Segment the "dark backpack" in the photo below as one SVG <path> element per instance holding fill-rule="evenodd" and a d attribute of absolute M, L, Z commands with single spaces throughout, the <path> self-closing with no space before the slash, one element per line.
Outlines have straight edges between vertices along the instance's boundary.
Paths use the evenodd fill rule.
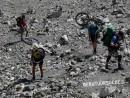
<path fill-rule="evenodd" d="M 88 26 L 88 30 L 91 35 L 96 35 L 98 28 L 96 24 L 94 25 L 95 24 L 91 24 Z"/>
<path fill-rule="evenodd" d="M 43 59 L 44 59 L 45 55 L 45 53 L 44 49 L 40 48 L 37 48 L 33 50 L 32 55 L 35 61 L 39 61 Z"/>
<path fill-rule="evenodd" d="M 20 23 L 22 19 L 21 17 L 18 17 L 16 18 L 17 26 L 20 26 Z"/>
<path fill-rule="evenodd" d="M 113 36 L 115 33 L 111 28 L 107 28 L 107 32 L 106 33 L 103 37 L 102 42 L 103 40 L 103 45 L 108 47 L 108 45 L 109 47 Z"/>
<path fill-rule="evenodd" d="M 115 34 L 112 38 L 111 42 L 115 45 L 119 43 L 119 38 L 117 34 Z"/>

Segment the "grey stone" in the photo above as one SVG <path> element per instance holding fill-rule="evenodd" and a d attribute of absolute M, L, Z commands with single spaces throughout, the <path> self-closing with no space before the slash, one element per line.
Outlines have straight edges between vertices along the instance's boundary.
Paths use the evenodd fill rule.
<path fill-rule="evenodd" d="M 126 77 L 125 79 L 125 83 L 126 82 L 130 84 L 130 77 Z"/>
<path fill-rule="evenodd" d="M 92 98 L 100 98 L 99 95 L 99 93 L 97 93 L 91 92 L 93 93 L 89 96 Z"/>
<path fill-rule="evenodd" d="M 1 18 L 4 14 L 2 10 L 0 8 L 0 16 Z"/>
<path fill-rule="evenodd" d="M 35 14 L 36 11 L 34 9 L 29 7 L 30 8 L 28 8 L 26 13 L 29 14 Z"/>
<path fill-rule="evenodd" d="M 23 88 L 24 90 L 25 85 L 22 83 L 15 86 L 16 93 L 17 92 L 22 92 Z"/>
<path fill-rule="evenodd" d="M 103 97 L 103 98 L 111 95 L 115 95 L 113 94 L 117 91 L 117 87 L 115 86 L 113 86 L 109 85 L 111 86 L 106 86 L 103 88 L 101 88 L 99 95 L 101 98 Z"/>
<path fill-rule="evenodd" d="M 48 19 L 55 18 L 59 18 L 62 14 L 62 7 L 60 6 L 56 6 L 53 10 L 48 13 L 47 17 Z"/>
<path fill-rule="evenodd" d="M 116 18 L 122 18 L 123 16 L 123 14 L 118 14 L 117 13 Z"/>
<path fill-rule="evenodd" d="M 28 91 L 30 91 L 34 89 L 32 86 L 26 86 L 23 88 L 23 92 Z"/>
<path fill-rule="evenodd" d="M 120 9 L 115 9 L 111 14 L 113 15 L 124 14 L 124 12 Z"/>
<path fill-rule="evenodd" d="M 64 36 L 60 37 L 59 41 L 60 45 L 63 45 L 68 44 L 69 40 L 67 35 L 62 35 Z"/>

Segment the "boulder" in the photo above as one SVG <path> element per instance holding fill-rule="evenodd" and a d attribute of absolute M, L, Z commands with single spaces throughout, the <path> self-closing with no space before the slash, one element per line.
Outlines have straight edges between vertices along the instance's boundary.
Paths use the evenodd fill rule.
<path fill-rule="evenodd" d="M 28 91 L 30 91 L 34 89 L 33 86 L 26 86 L 23 88 L 23 92 Z"/>
<path fill-rule="evenodd" d="M 114 95 L 114 93 L 118 90 L 116 86 L 113 86 L 109 85 L 111 86 L 106 86 L 102 88 L 101 89 L 99 95 L 101 98 L 106 98 L 108 96 Z"/>
<path fill-rule="evenodd" d="M 32 8 L 29 7 L 26 12 L 28 14 L 34 14 L 36 11 Z"/>
<path fill-rule="evenodd" d="M 126 55 L 130 55 L 130 49 L 129 48 L 125 48 L 124 51 L 124 52 Z"/>
<path fill-rule="evenodd" d="M 71 76 L 75 76 L 79 74 L 73 71 L 71 71 L 70 74 Z"/>
<path fill-rule="evenodd" d="M 122 18 L 123 16 L 123 14 L 118 14 L 117 13 L 116 18 Z"/>
<path fill-rule="evenodd" d="M 22 82 L 21 84 L 17 84 L 15 87 L 15 91 L 18 92 L 22 92 L 25 86 Z"/>
<path fill-rule="evenodd" d="M 62 7 L 61 6 L 57 6 L 53 9 L 49 11 L 51 12 L 48 12 L 47 18 L 49 19 L 54 18 L 59 18 L 62 14 Z"/>
<path fill-rule="evenodd" d="M 92 95 L 91 93 L 90 98 L 100 98 L 99 95 L 99 93 L 96 93 L 92 92 Z"/>
<path fill-rule="evenodd" d="M 126 82 L 130 84 L 130 77 L 126 77 L 125 79 L 125 83 Z"/>
<path fill-rule="evenodd" d="M 59 41 L 60 45 L 63 45 L 68 44 L 69 40 L 67 35 L 62 35 L 64 36 L 60 37 Z"/>
<path fill-rule="evenodd" d="M 125 13 L 120 9 L 114 9 L 114 11 L 110 14 L 114 15 L 123 14 Z"/>

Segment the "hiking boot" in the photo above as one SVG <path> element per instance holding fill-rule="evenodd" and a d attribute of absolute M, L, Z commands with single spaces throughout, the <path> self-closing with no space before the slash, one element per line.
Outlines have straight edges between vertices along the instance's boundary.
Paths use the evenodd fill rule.
<path fill-rule="evenodd" d="M 108 67 L 108 62 L 105 67 L 105 69 L 110 70 L 112 69 Z"/>
<path fill-rule="evenodd" d="M 119 62 L 118 66 L 118 70 L 124 70 L 124 69 Z"/>
<path fill-rule="evenodd" d="M 115 69 L 114 69 L 112 73 L 114 73 L 120 70 L 124 70 L 124 68 L 120 67 Z"/>
<path fill-rule="evenodd" d="M 41 77 L 41 81 L 43 77 L 43 76 L 42 74 Z"/>
<path fill-rule="evenodd" d="M 118 70 L 124 70 L 124 68 L 120 67 L 119 66 Z"/>
<path fill-rule="evenodd" d="M 113 70 L 112 73 L 114 73 L 118 72 L 119 69 L 117 68 Z"/>
<path fill-rule="evenodd" d="M 104 67 L 106 68 L 105 69 L 110 70 L 112 69 L 108 67 Z"/>
<path fill-rule="evenodd" d="M 32 81 L 35 80 L 35 77 L 32 77 Z"/>
<path fill-rule="evenodd" d="M 94 49 L 93 54 L 96 54 L 97 53 L 96 49 Z"/>

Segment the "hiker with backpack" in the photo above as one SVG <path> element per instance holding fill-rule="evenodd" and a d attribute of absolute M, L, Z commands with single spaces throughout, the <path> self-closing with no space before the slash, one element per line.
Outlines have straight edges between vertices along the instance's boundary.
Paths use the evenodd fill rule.
<path fill-rule="evenodd" d="M 89 26 L 88 24 L 88 29 L 89 39 L 92 43 L 93 47 L 93 54 L 96 54 L 97 50 L 96 52 L 97 45 L 97 41 L 98 31 L 99 27 L 97 25 L 94 21 L 90 21 Z"/>
<path fill-rule="evenodd" d="M 26 38 L 28 34 L 27 26 L 27 22 L 25 18 L 25 15 L 21 15 L 21 16 L 16 18 L 17 26 L 19 27 L 19 31 L 21 34 L 21 40 L 23 40 L 23 35 L 25 31 L 26 33 Z"/>
<path fill-rule="evenodd" d="M 31 59 L 32 71 L 32 77 L 33 75 L 32 80 L 35 80 L 35 68 L 38 63 L 39 65 L 41 76 L 41 80 L 43 76 L 43 60 L 45 56 L 45 49 L 44 51 L 43 47 L 36 43 L 34 43 L 33 46 L 31 55 Z"/>
<path fill-rule="evenodd" d="M 121 43 L 124 39 L 123 35 L 124 37 L 124 33 L 120 31 L 120 28 L 118 32 L 117 32 L 114 30 L 113 30 L 112 26 L 113 28 L 112 24 L 111 26 L 108 26 L 107 31 L 106 31 L 103 39 L 101 40 L 103 40 L 103 44 L 108 47 L 108 56 L 107 57 L 105 69 L 110 69 L 108 66 L 108 64 L 111 58 L 111 56 L 113 56 L 117 58 L 118 58 L 118 68 L 114 70 L 116 71 L 117 70 L 123 70 L 124 69 L 121 65 L 121 61 L 122 57 L 121 50 L 120 52 Z"/>

